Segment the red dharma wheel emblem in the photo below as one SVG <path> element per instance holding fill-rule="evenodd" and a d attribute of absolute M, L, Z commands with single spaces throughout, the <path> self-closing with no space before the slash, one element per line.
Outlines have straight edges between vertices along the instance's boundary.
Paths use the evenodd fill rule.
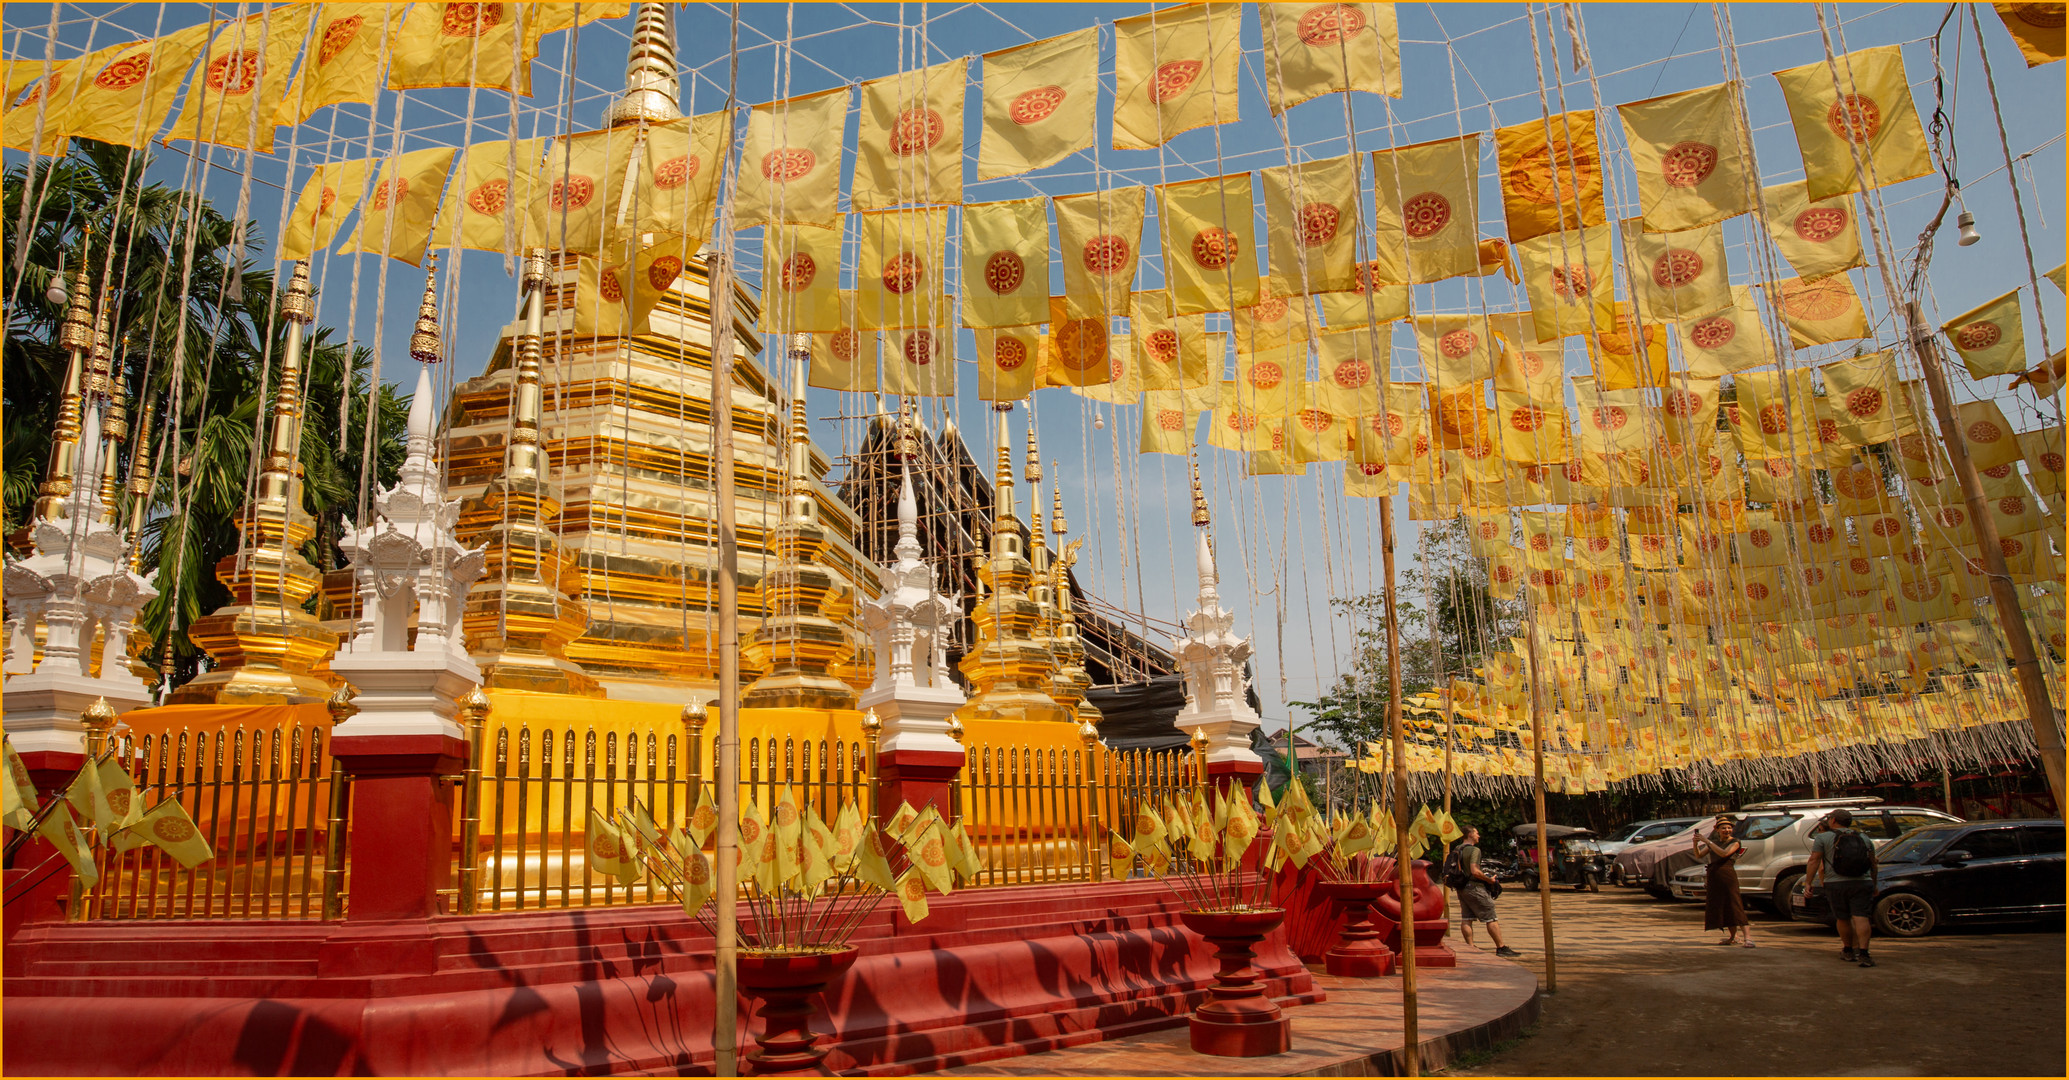
<path fill-rule="evenodd" d="M 2020 3 L 2010 5 L 2013 16 L 2026 24 L 2043 29 L 2062 29 L 2069 18 L 2065 18 L 2063 5 L 2056 3 Z"/>
<path fill-rule="evenodd" d="M 1568 266 L 1553 267 L 1550 273 L 1551 282 L 1556 295 L 1562 299 L 1571 301 L 1586 297 L 1591 293 L 1594 280 L 1591 270 L 1584 266 Z"/>
<path fill-rule="evenodd" d="M 2002 331 L 1996 323 L 1987 321 L 1977 321 L 1960 327 L 1957 333 L 1957 343 L 1964 350 L 1972 351 L 1992 348 L 2002 340 Z"/>
<path fill-rule="evenodd" d="M 899 115 L 889 134 L 889 148 L 896 156 L 907 157 L 924 153 L 940 142 L 945 132 L 945 125 L 940 114 L 934 110 L 926 108 L 907 109 Z"/>
<path fill-rule="evenodd" d="M 816 165 L 816 156 L 810 149 L 785 147 L 771 152 L 762 157 L 761 172 L 767 180 L 777 183 L 786 183 L 798 180 L 812 172 Z"/>
<path fill-rule="evenodd" d="M 816 262 L 809 253 L 799 252 L 793 254 L 784 260 L 778 271 L 778 286 L 786 292 L 796 292 L 809 288 L 816 277 Z"/>
<path fill-rule="evenodd" d="M 2013 467 L 2008 463 L 2003 465 L 1982 470 L 1982 475 L 2001 480 L 2011 475 Z"/>
<path fill-rule="evenodd" d="M 1470 355 L 1479 345 L 1479 337 L 1470 330 L 1460 329 L 1442 335 L 1438 340 L 1438 348 L 1442 355 L 1451 359 L 1458 359 Z"/>
<path fill-rule="evenodd" d="M 1862 387 L 1848 392 L 1844 399 L 1844 406 L 1849 414 L 1857 418 L 1867 418 L 1880 412 L 1884 404 L 1884 396 L 1879 389 L 1871 387 Z"/>
<path fill-rule="evenodd" d="M 401 202 L 407 196 L 409 184 L 406 177 L 393 177 L 374 185 L 369 197 L 369 208 L 375 210 L 384 210 Z"/>
<path fill-rule="evenodd" d="M 1224 228 L 1213 226 L 1196 233 L 1190 245 L 1190 251 L 1193 261 L 1203 268 L 1211 271 L 1224 269 L 1234 261 L 1240 246 L 1234 235 Z"/>
<path fill-rule="evenodd" d="M 1816 421 L 1819 440 L 1826 443 L 1837 443 L 1840 438 L 1837 421 L 1827 418 Z"/>
<path fill-rule="evenodd" d="M 1973 423 L 1966 429 L 1966 435 L 1969 442 L 1979 444 L 1995 443 L 2003 438 L 2003 432 L 1994 422 L 1985 420 Z"/>
<path fill-rule="evenodd" d="M 555 180 L 550 191 L 550 206 L 554 211 L 578 210 L 586 206 L 595 195 L 595 183 L 591 178 L 583 176 L 570 176 L 562 180 Z"/>
<path fill-rule="evenodd" d="M 1785 286 L 1783 293 L 1783 305 L 1786 312 L 1793 317 L 1809 321 L 1826 321 L 1844 314 L 1851 305 L 1851 297 L 1843 283 L 1843 277 L 1836 281 L 1828 279 L 1812 283 L 1793 290 Z"/>
<path fill-rule="evenodd" d="M 1719 160 L 1717 147 L 1698 141 L 1683 141 L 1672 146 L 1662 156 L 1661 169 L 1663 179 L 1670 187 L 1691 188 L 1698 186 L 1712 174 Z"/>
<path fill-rule="evenodd" d="M 1059 86 L 1049 85 L 1028 90 L 1016 96 L 1008 106 L 1008 113 L 1012 121 L 1017 125 L 1025 126 L 1041 122 L 1055 113 L 1067 96 L 1066 91 Z"/>
<path fill-rule="evenodd" d="M 1130 244 L 1124 239 L 1114 234 L 1103 234 L 1086 241 L 1081 254 L 1083 264 L 1089 272 L 1099 275 L 1109 275 L 1118 272 L 1128 264 L 1132 250 Z"/>
<path fill-rule="evenodd" d="M 1903 525 L 1900 520 L 1892 516 L 1885 515 L 1877 518 L 1871 527 L 1871 532 L 1878 537 L 1888 538 L 1900 535 L 1903 530 Z M 1960 519 L 1957 511 L 1957 520 L 1951 523 L 1943 522 L 1945 524 L 1960 525 Z"/>
<path fill-rule="evenodd" d="M 2000 549 L 2003 555 L 2008 558 L 2015 558 L 2024 553 L 2025 545 L 2022 541 L 2014 537 L 2005 537 L 2000 539 Z"/>
<path fill-rule="evenodd" d="M 1443 230 L 1450 224 L 1452 217 L 1452 207 L 1447 198 L 1435 192 L 1423 192 L 1409 198 L 1402 206 L 1404 229 L 1411 239 L 1428 238 Z"/>
<path fill-rule="evenodd" d="M 1808 527 L 1806 534 L 1809 540 L 1815 544 L 1829 544 L 1834 540 L 1835 532 L 1831 526 L 1823 523 L 1817 523 Z"/>
<path fill-rule="evenodd" d="M 1285 316 L 1289 309 L 1285 300 L 1278 298 L 1265 298 L 1250 309 L 1253 324 L 1267 325 L 1279 323 Z"/>
<path fill-rule="evenodd" d="M 1390 437 L 1398 437 L 1406 431 L 1406 419 L 1400 414 L 1391 412 L 1382 417 L 1374 417 L 1371 422 L 1371 426 L 1374 431 L 1383 433 Z"/>
<path fill-rule="evenodd" d="M 2057 452 L 2049 451 L 2041 455 L 2041 464 L 2046 470 L 2059 473 L 2065 469 L 2065 459 L 2063 454 Z"/>
<path fill-rule="evenodd" d="M 1268 391 L 1280 385 L 1284 377 L 1284 371 L 1278 363 L 1267 361 L 1262 361 L 1252 364 L 1247 379 L 1255 389 Z"/>
<path fill-rule="evenodd" d="M 599 274 L 598 283 L 598 291 L 601 297 L 609 302 L 616 303 L 622 302 L 624 295 L 624 289 L 614 270 L 606 269 Z"/>
<path fill-rule="evenodd" d="M 1159 409 L 1156 415 L 1156 422 L 1159 429 L 1168 432 L 1177 432 L 1184 429 L 1184 415 L 1181 410 L 1173 409 Z"/>
<path fill-rule="evenodd" d="M 1748 537 L 1751 545 L 1756 548 L 1766 548 L 1771 546 L 1773 541 L 1772 535 L 1767 529 L 1756 528 L 1749 531 Z"/>
<path fill-rule="evenodd" d="M 995 339 L 993 349 L 993 363 L 1002 371 L 1015 371 L 1026 363 L 1028 351 L 1025 344 L 1016 338 L 1002 337 Z"/>
<path fill-rule="evenodd" d="M 885 291 L 901 295 L 911 292 L 926 276 L 926 265 L 915 253 L 901 252 L 885 262 L 880 278 Z"/>
<path fill-rule="evenodd" d="M 1864 465 L 1856 465 L 1847 469 L 1836 472 L 1833 476 L 1834 487 L 1843 495 L 1849 498 L 1858 499 L 1869 498 L 1876 494 L 1879 483 L 1875 477 L 1873 471 Z"/>
<path fill-rule="evenodd" d="M 319 44 L 318 61 L 320 66 L 327 65 L 349 46 L 357 35 L 364 21 L 364 16 L 356 15 L 332 20 L 326 25 Z"/>
<path fill-rule="evenodd" d="M 240 96 L 250 93 L 258 83 L 260 56 L 255 50 L 238 50 L 212 59 L 206 67 L 205 82 L 209 89 L 225 96 Z"/>
<path fill-rule="evenodd" d="M 165 814 L 154 821 L 152 830 L 155 835 L 169 843 L 179 843 L 191 839 L 196 833 L 195 827 L 185 819 Z"/>
<path fill-rule="evenodd" d="M 113 91 L 124 91 L 143 81 L 150 69 L 150 55 L 148 51 L 117 59 L 104 67 L 93 79 L 94 86 Z"/>
<path fill-rule="evenodd" d="M 1356 7 L 1348 4 L 1337 3 L 1320 5 L 1308 11 L 1299 19 L 1296 32 L 1301 42 L 1311 47 L 1330 47 L 1361 33 L 1366 28 L 1366 16 Z"/>
<path fill-rule="evenodd" d="M 829 345 L 834 358 L 843 363 L 849 363 L 855 360 L 861 351 L 860 333 L 851 328 L 844 328 L 831 335 Z"/>
<path fill-rule="evenodd" d="M 318 219 L 324 216 L 335 204 L 338 196 L 335 188 L 326 185 L 320 193 L 317 207 L 312 215 L 312 220 Z"/>
<path fill-rule="evenodd" d="M 1500 527 L 1493 521 L 1483 521 L 1477 527 L 1478 537 L 1483 540 L 1494 540 L 1500 535 Z"/>
<path fill-rule="evenodd" d="M 478 37 L 500 23 L 503 17 L 503 3 L 445 3 L 440 32 L 444 35 L 452 37 Z"/>
<path fill-rule="evenodd" d="M 695 177 L 701 170 L 701 161 L 695 155 L 684 155 L 662 161 L 654 170 L 654 185 L 667 190 L 679 187 Z"/>
<path fill-rule="evenodd" d="M 1808 242 L 1823 243 L 1841 234 L 1848 225 L 1848 213 L 1843 209 L 1832 207 L 1812 207 L 1798 214 L 1793 223 L 1793 229 L 1798 237 Z"/>
<path fill-rule="evenodd" d="M 1652 276 L 1655 284 L 1664 289 L 1676 289 L 1695 281 L 1703 272 L 1704 260 L 1697 252 L 1671 248 L 1659 258 L 1653 267 Z"/>
<path fill-rule="evenodd" d="M 1795 468 L 1793 462 L 1784 458 L 1773 458 L 1763 460 L 1764 471 L 1771 477 L 1778 479 L 1786 478 L 1795 475 Z"/>
<path fill-rule="evenodd" d="M 1340 362 L 1333 370 L 1332 377 L 1337 387 L 1353 390 L 1363 388 L 1372 382 L 1373 371 L 1371 365 L 1362 360 L 1356 358 Z"/>
<path fill-rule="evenodd" d="M 1298 211 L 1303 246 L 1314 247 L 1329 243 L 1338 235 L 1341 213 L 1337 207 L 1327 202 L 1316 201 L 1303 204 Z"/>
<path fill-rule="evenodd" d="M 1512 410 L 1509 421 L 1511 426 L 1521 433 L 1533 433 L 1543 426 L 1546 418 L 1545 410 L 1535 405 L 1524 405 Z"/>
<path fill-rule="evenodd" d="M 1168 328 L 1153 331 L 1144 341 L 1145 351 L 1151 358 L 1164 363 L 1176 362 L 1180 354 L 1180 341 L 1176 332 Z"/>
<path fill-rule="evenodd" d="M 1096 318 L 1067 320 L 1058 330 L 1055 338 L 1060 359 L 1067 367 L 1081 372 L 1106 364 L 1108 349 L 1108 335 L 1103 321 Z"/>
<path fill-rule="evenodd" d="M 935 355 L 934 334 L 928 330 L 914 330 L 906 336 L 903 347 L 903 353 L 907 362 L 919 366 L 928 366 Z"/>
<path fill-rule="evenodd" d="M 683 264 L 680 258 L 670 255 L 657 258 L 649 265 L 647 274 L 650 285 L 655 291 L 663 291 L 669 288 L 681 273 Z"/>
<path fill-rule="evenodd" d="M 1878 134 L 1882 121 L 1880 106 L 1872 99 L 1864 95 L 1844 95 L 1829 108 L 1827 116 L 1828 127 L 1838 136 L 1855 143 L 1865 144 Z"/>
<path fill-rule="evenodd" d="M 1184 93 L 1194 83 L 1204 66 L 1201 60 L 1176 60 L 1159 65 L 1149 88 L 1149 96 L 1152 103 L 1160 104 L 1173 99 Z"/>
<path fill-rule="evenodd" d="M 1788 415 L 1785 407 L 1780 402 L 1761 407 L 1757 415 L 1759 430 L 1765 435 L 1778 435 L 1789 431 Z"/>
<path fill-rule="evenodd" d="M 1928 578 L 1919 580 L 1900 583 L 1900 590 L 1906 598 L 1915 601 L 1925 601 L 1938 596 L 1941 590 L 1941 586 L 1937 579 Z"/>
<path fill-rule="evenodd" d="M 506 179 L 498 178 L 485 181 L 467 193 L 466 200 L 468 207 L 475 212 L 485 214 L 497 214 L 502 212 L 507 204 L 508 183 Z"/>
<path fill-rule="evenodd" d="M 996 294 L 1004 295 L 1018 290 L 1025 280 L 1025 264 L 1017 253 L 1010 251 L 998 251 L 989 256 L 984 265 L 984 282 Z"/>
<path fill-rule="evenodd" d="M 1259 426 L 1259 419 L 1255 414 L 1246 412 L 1233 411 L 1226 414 L 1225 423 L 1228 428 L 1235 432 L 1245 434 L 1252 432 Z"/>
<path fill-rule="evenodd" d="M 1848 565 L 1851 572 L 1858 576 L 1865 576 L 1871 573 L 1873 564 L 1870 559 L 1863 557 L 1854 557 L 1849 559 Z"/>
<path fill-rule="evenodd" d="M 1701 394 L 1690 391 L 1677 389 L 1670 391 L 1663 396 L 1662 408 L 1668 415 L 1680 418 L 1694 417 L 1700 413 L 1704 400 Z"/>
<path fill-rule="evenodd" d="M 1311 408 L 1302 410 L 1298 415 L 1298 420 L 1302 427 L 1311 432 L 1318 434 L 1327 430 L 1334 424 L 1334 416 L 1325 410 Z"/>
<path fill-rule="evenodd" d="M 1376 463 L 1361 463 L 1357 466 L 1361 474 L 1367 477 L 1377 477 L 1383 475 L 1387 469 L 1387 465 Z M 1497 579 L 1506 582 L 1512 577 L 1512 571 L 1505 566 L 1495 568 Z"/>
<path fill-rule="evenodd" d="M 1595 427 L 1603 431 L 1615 431 L 1621 429 L 1627 425 L 1629 418 L 1625 409 L 1618 406 L 1603 406 L 1592 409 L 1592 416 Z M 1569 479 L 1577 481 L 1580 479 L 1580 464 L 1576 462 L 1567 466 Z"/>

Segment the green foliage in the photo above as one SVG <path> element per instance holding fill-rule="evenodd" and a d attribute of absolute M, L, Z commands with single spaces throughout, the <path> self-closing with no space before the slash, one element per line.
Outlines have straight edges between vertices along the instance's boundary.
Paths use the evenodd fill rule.
<path fill-rule="evenodd" d="M 41 295 L 62 262 L 66 277 L 86 268 L 91 292 L 109 312 L 116 372 L 131 404 L 134 433 L 150 411 L 154 482 L 143 532 L 144 567 L 157 570 L 160 595 L 140 617 L 155 648 L 172 635 L 177 682 L 197 670 L 201 657 L 184 633 L 193 619 L 227 603 L 230 595 L 213 576 L 217 563 L 238 552 L 236 516 L 255 482 L 260 422 L 270 411 L 286 340 L 271 269 L 247 267 L 246 255 L 257 239 L 253 223 L 227 219 L 205 199 L 144 179 L 148 153 L 79 139 L 68 155 L 29 174 L 19 166 L 0 179 L 5 248 L 13 252 L 26 191 L 36 200 L 21 285 L 4 340 L 5 522 L 10 534 L 25 522 L 43 471 L 68 359 L 55 342 L 64 311 Z M 299 457 L 305 503 L 319 528 L 302 553 L 321 569 L 334 566 L 343 522 L 361 503 L 370 350 L 338 342 L 330 329 L 311 327 L 306 338 Z M 392 483 L 401 464 L 408 400 L 384 384 L 376 397 L 373 482 Z M 339 438 L 340 407 L 349 437 Z"/>

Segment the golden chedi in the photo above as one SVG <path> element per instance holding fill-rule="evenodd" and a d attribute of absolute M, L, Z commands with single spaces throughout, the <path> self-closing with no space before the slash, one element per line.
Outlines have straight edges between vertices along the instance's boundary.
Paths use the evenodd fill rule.
<path fill-rule="evenodd" d="M 1041 631 L 1041 609 L 1028 593 L 1034 573 L 1026 554 L 1027 530 L 1015 513 L 1007 406 L 1000 410 L 995 481 L 995 516 L 990 553 L 976 569 L 981 591 L 971 616 L 978 638 L 959 666 L 975 688 L 970 700 L 956 715 L 966 723 L 974 720 L 1041 721 L 1067 722 L 1071 716 L 1049 695 L 1054 659 L 1048 648 L 1035 639 Z"/>

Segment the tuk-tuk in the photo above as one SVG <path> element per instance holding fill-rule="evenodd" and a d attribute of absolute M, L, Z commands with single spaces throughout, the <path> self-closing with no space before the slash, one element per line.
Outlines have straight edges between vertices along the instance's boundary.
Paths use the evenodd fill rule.
<path fill-rule="evenodd" d="M 1576 890 L 1599 891 L 1600 883 L 1607 879 L 1611 858 L 1600 851 L 1597 834 L 1585 828 L 1547 824 L 1544 830 L 1550 846 L 1549 870 L 1553 883 L 1571 884 Z M 1534 822 L 1517 826 L 1511 831 L 1521 852 L 1518 869 L 1525 887 L 1535 891 L 1539 886 L 1535 847 L 1538 827 Z"/>

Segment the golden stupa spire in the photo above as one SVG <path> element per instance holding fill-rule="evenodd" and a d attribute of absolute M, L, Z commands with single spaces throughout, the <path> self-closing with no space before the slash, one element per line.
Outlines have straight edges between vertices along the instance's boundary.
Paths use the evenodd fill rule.
<path fill-rule="evenodd" d="M 338 638 L 303 607 L 321 583 L 321 573 L 299 553 L 316 528 L 303 505 L 297 460 L 301 425 L 304 334 L 314 312 L 307 261 L 298 261 L 280 298 L 280 316 L 286 327 L 286 341 L 272 406 L 261 475 L 253 499 L 240 515 L 241 550 L 218 563 L 216 575 L 232 595 L 231 603 L 191 623 L 188 638 L 211 655 L 216 666 L 174 691 L 167 699 L 171 704 L 273 704 L 324 701 L 332 686 L 313 671 L 334 653 Z"/>
<path fill-rule="evenodd" d="M 1058 548 L 1049 578 L 1056 614 L 1055 626 L 1049 643 L 1057 665 L 1052 681 L 1052 695 L 1078 721 L 1096 726 L 1103 721 L 1103 713 L 1085 697 L 1093 681 L 1084 665 L 1086 652 L 1078 632 L 1070 588 L 1070 573 L 1083 542 L 1062 543 L 1062 538 L 1068 531 L 1059 479 L 1053 490 L 1052 532 L 1058 537 Z"/>
<path fill-rule="evenodd" d="M 523 326 L 514 343 L 515 375 L 503 473 L 478 497 L 464 504 L 457 534 L 462 545 L 483 544 L 487 558 L 484 575 L 469 591 L 462 623 L 469 651 L 487 687 L 597 697 L 605 696 L 598 681 L 565 656 L 567 644 L 587 630 L 588 612 L 578 596 L 580 573 L 560 546 L 552 527 L 561 504 L 551 484 L 541 443 L 544 300 L 550 274 L 546 250 L 534 247 L 527 252 L 522 263 Z"/>
<path fill-rule="evenodd" d="M 625 75 L 625 90 L 610 109 L 609 122 L 612 126 L 638 122 L 658 123 L 680 119 L 680 89 L 671 3 L 643 2 L 638 4 Z"/>
<path fill-rule="evenodd" d="M 69 303 L 59 331 L 59 344 L 69 355 L 52 442 L 44 476 L 35 505 L 35 518 L 48 521 L 62 519 L 66 514 L 64 507 L 71 493 L 83 420 L 83 388 L 86 363 L 93 344 L 93 320 L 87 274 L 83 268 L 76 272 L 69 296 Z"/>
<path fill-rule="evenodd" d="M 986 590 L 971 614 L 977 640 L 958 666 L 976 689 L 958 716 L 964 719 L 1037 720 L 1069 721 L 1070 714 L 1056 703 L 1049 690 L 1055 657 L 1041 640 L 1042 610 L 1028 592 L 1035 575 L 1026 555 L 1027 528 L 1014 514 L 1010 401 L 993 406 L 998 413 L 995 477 L 995 516 L 990 555 L 979 565 L 977 577 Z M 1039 489 L 1032 498 L 1039 503 Z"/>

